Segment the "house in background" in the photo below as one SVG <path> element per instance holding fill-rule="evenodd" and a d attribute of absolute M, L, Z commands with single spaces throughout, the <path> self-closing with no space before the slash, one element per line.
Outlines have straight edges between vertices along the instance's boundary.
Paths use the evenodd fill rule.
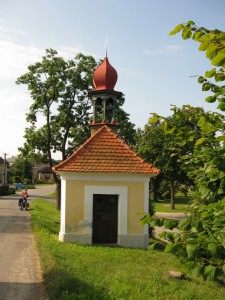
<path fill-rule="evenodd" d="M 9 162 L 9 167 L 10 167 L 14 164 L 17 159 L 17 156 L 12 156 L 8 158 L 7 159 L 8 164 Z"/>
<path fill-rule="evenodd" d="M 33 167 L 32 171 L 33 173 L 33 182 L 35 182 L 39 180 L 45 182 L 54 181 L 54 180 L 51 168 L 50 169 L 49 165 L 43 164 L 38 166 Z"/>
<path fill-rule="evenodd" d="M 4 160 L 1 156 L 0 158 L 0 185 L 7 185 L 8 183 L 7 178 L 8 174 L 9 164 L 5 158 Z"/>
<path fill-rule="evenodd" d="M 3 185 L 4 185 L 4 169 L 2 169 L 2 165 L 0 163 L 0 186 Z"/>
<path fill-rule="evenodd" d="M 62 162 L 54 167 L 53 171 L 61 175 L 61 219 L 59 236 L 59 240 L 63 242 L 74 242 L 83 244 L 116 245 L 124 247 L 139 248 L 147 248 L 149 243 L 148 226 L 139 225 L 138 212 L 149 212 L 149 182 L 150 178 L 158 174 L 159 170 L 148 163 L 134 152 L 124 140 L 120 138 L 116 132 L 118 125 L 116 122 L 116 101 L 121 96 L 121 92 L 113 91 L 117 80 L 117 71 L 110 65 L 107 56 L 104 61 L 94 72 L 94 82 L 95 90 L 89 92 L 89 97 L 91 98 L 93 106 L 93 121 L 90 125 L 92 134 L 90 138 L 77 150 L 72 155 Z"/>

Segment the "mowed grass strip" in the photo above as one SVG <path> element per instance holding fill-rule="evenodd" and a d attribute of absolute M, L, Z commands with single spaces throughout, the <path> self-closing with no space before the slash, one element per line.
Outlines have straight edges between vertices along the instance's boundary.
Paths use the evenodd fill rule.
<path fill-rule="evenodd" d="M 176 213 L 176 212 L 183 213 L 181 212 L 185 213 L 188 212 L 189 205 L 191 204 L 192 198 L 191 196 L 186 196 L 181 193 L 178 193 L 175 197 L 175 209 L 171 209 L 171 204 L 169 199 L 167 200 L 160 200 L 157 202 L 153 202 L 155 212 L 167 212 Z"/>
<path fill-rule="evenodd" d="M 168 278 L 167 273 L 170 270 L 184 272 L 182 266 L 174 256 L 166 253 L 161 252 L 136 249 L 88 246 L 83 246 L 76 244 L 58 242 L 59 224 L 59 211 L 56 210 L 55 205 L 44 200 L 39 199 L 32 202 L 31 209 L 31 220 L 36 240 L 37 246 L 41 259 L 45 287 L 49 299 L 88 299 L 92 300 L 111 299 L 149 299 L 173 299 L 177 300 L 184 299 L 224 299 L 225 289 L 214 282 L 205 282 L 186 273 L 186 279 L 182 280 Z"/>

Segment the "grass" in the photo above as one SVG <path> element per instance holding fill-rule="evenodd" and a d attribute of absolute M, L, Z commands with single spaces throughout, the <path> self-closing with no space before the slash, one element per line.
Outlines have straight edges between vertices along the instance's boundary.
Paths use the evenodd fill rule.
<path fill-rule="evenodd" d="M 191 196 L 186 196 L 181 193 L 177 193 L 175 197 L 175 209 L 171 209 L 171 207 L 170 200 L 159 200 L 158 202 L 154 202 L 154 208 L 155 212 L 169 212 L 173 213 L 180 212 L 184 212 L 184 213 L 188 210 L 190 202 L 191 202 L 192 198 Z"/>
<path fill-rule="evenodd" d="M 76 244 L 58 242 L 59 222 L 59 211 L 55 210 L 55 205 L 44 200 L 39 199 L 32 202 L 31 209 L 31 220 L 42 265 L 45 288 L 49 299 L 69 299 L 73 300 L 78 299 L 103 300 L 122 299 L 147 300 L 156 299 L 173 300 L 192 299 L 196 300 L 201 299 L 224 299 L 225 288 L 220 286 L 214 282 L 205 282 L 187 273 L 187 277 L 185 280 L 171 279 L 167 277 L 167 272 L 171 270 L 184 272 L 182 266 L 176 258 L 170 254 L 157 251 L 149 251 L 138 249 L 117 248 L 88 246 L 84 246 Z"/>

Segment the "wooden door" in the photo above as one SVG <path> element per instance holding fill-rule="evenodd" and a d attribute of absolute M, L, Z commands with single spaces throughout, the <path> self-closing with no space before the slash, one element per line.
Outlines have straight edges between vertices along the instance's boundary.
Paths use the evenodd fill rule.
<path fill-rule="evenodd" d="M 118 223 L 118 195 L 112 195 L 94 194 L 93 197 L 93 243 L 117 243 Z"/>

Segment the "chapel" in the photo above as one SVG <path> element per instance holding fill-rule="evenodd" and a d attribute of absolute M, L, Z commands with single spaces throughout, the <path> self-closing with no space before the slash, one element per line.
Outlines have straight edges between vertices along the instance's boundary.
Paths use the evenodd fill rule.
<path fill-rule="evenodd" d="M 69 157 L 54 167 L 53 171 L 59 174 L 61 178 L 61 213 L 59 239 L 62 242 L 71 242 L 90 245 L 111 245 L 134 248 L 147 248 L 149 244 L 148 226 L 140 225 L 138 212 L 149 212 L 149 182 L 151 177 L 158 175 L 159 170 L 139 156 L 117 133 L 118 125 L 116 119 L 116 104 L 122 93 L 114 90 L 118 78 L 117 72 L 110 63 L 107 54 L 103 61 L 96 69 L 93 75 L 93 81 L 94 89 L 89 91 L 88 95 L 92 103 L 93 111 L 93 118 L 90 125 L 91 137 Z"/>

